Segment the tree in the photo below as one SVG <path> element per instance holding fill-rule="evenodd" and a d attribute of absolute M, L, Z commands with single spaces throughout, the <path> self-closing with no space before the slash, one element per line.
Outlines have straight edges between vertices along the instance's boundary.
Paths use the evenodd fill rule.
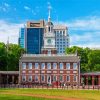
<path fill-rule="evenodd" d="M 10 70 L 10 71 L 15 70 L 19 70 L 19 59 L 21 55 L 21 54 L 25 53 L 25 50 L 18 45 L 16 44 L 8 44 L 10 45 L 6 44 L 6 46 L 4 43 L 0 43 L 0 70 Z M 8 51 L 7 49 L 8 47 Z M 7 68 L 8 65 L 8 69 Z"/>
<path fill-rule="evenodd" d="M 100 50 L 91 50 L 91 51 L 88 55 L 88 65 L 90 69 L 90 71 L 100 71 Z"/>
<path fill-rule="evenodd" d="M 0 43 L 0 70 L 6 70 L 7 61 L 6 54 L 6 45 L 4 43 Z"/>

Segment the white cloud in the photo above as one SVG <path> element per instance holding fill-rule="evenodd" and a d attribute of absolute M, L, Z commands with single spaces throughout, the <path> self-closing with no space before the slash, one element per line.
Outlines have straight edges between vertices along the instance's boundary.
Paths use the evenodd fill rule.
<path fill-rule="evenodd" d="M 27 6 L 24 6 L 25 11 L 26 10 L 30 10 L 31 8 Z"/>
<path fill-rule="evenodd" d="M 77 19 L 75 19 L 65 22 L 58 22 L 67 26 L 68 26 L 68 30 L 70 31 L 68 31 L 70 36 L 70 43 L 71 45 L 75 45 L 85 47 L 92 47 L 92 48 L 96 47 L 100 48 L 100 17 L 94 16 L 90 16 L 86 17 Z"/>
<path fill-rule="evenodd" d="M 0 8 L 0 10 L 6 12 L 10 9 L 10 5 L 7 3 L 3 3 L 3 4 Z"/>
<path fill-rule="evenodd" d="M 19 33 L 19 28 L 24 25 L 20 24 L 18 24 L 6 22 L 7 21 L 0 20 L 0 26 L 1 24 L 0 29 L 0 42 L 8 43 L 7 42 L 8 36 L 9 38 L 9 42 L 12 43 L 16 43 L 17 45 L 18 41 Z"/>
<path fill-rule="evenodd" d="M 9 7 L 10 5 L 8 3 L 4 3 L 4 5 L 5 7 Z"/>
<path fill-rule="evenodd" d="M 73 29 L 74 30 L 100 30 L 100 17 L 93 16 L 89 16 L 91 17 L 88 17 L 80 19 L 73 20 L 66 23 L 68 26 L 68 27 Z"/>

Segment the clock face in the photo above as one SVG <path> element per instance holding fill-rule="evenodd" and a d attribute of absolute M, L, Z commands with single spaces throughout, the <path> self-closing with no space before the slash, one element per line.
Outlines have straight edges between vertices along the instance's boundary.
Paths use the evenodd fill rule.
<path fill-rule="evenodd" d="M 47 41 L 48 44 L 51 44 L 52 42 L 51 38 L 50 40 L 49 38 Z"/>

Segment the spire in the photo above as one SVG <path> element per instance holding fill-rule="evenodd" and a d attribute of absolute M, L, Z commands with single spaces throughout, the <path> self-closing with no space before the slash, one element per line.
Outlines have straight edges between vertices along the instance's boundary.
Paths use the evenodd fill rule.
<path fill-rule="evenodd" d="M 9 43 L 9 37 L 8 35 L 7 44 L 7 51 L 8 53 Z"/>
<path fill-rule="evenodd" d="M 49 12 L 48 17 L 48 21 L 49 23 L 51 19 L 50 14 L 51 6 L 49 4 L 48 8 L 48 12 Z"/>

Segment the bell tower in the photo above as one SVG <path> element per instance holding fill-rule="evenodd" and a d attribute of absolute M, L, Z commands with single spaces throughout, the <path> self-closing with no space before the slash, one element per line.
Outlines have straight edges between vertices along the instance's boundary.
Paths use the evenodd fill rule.
<path fill-rule="evenodd" d="M 55 45 L 55 35 L 53 29 L 53 23 L 51 21 L 50 12 L 51 8 L 49 6 L 48 11 L 49 9 L 48 22 L 46 24 L 45 29 L 46 27 L 46 32 L 44 34 L 44 45 L 42 49 L 42 54 L 50 54 L 48 55 L 53 54 L 57 54 L 57 51 Z"/>

